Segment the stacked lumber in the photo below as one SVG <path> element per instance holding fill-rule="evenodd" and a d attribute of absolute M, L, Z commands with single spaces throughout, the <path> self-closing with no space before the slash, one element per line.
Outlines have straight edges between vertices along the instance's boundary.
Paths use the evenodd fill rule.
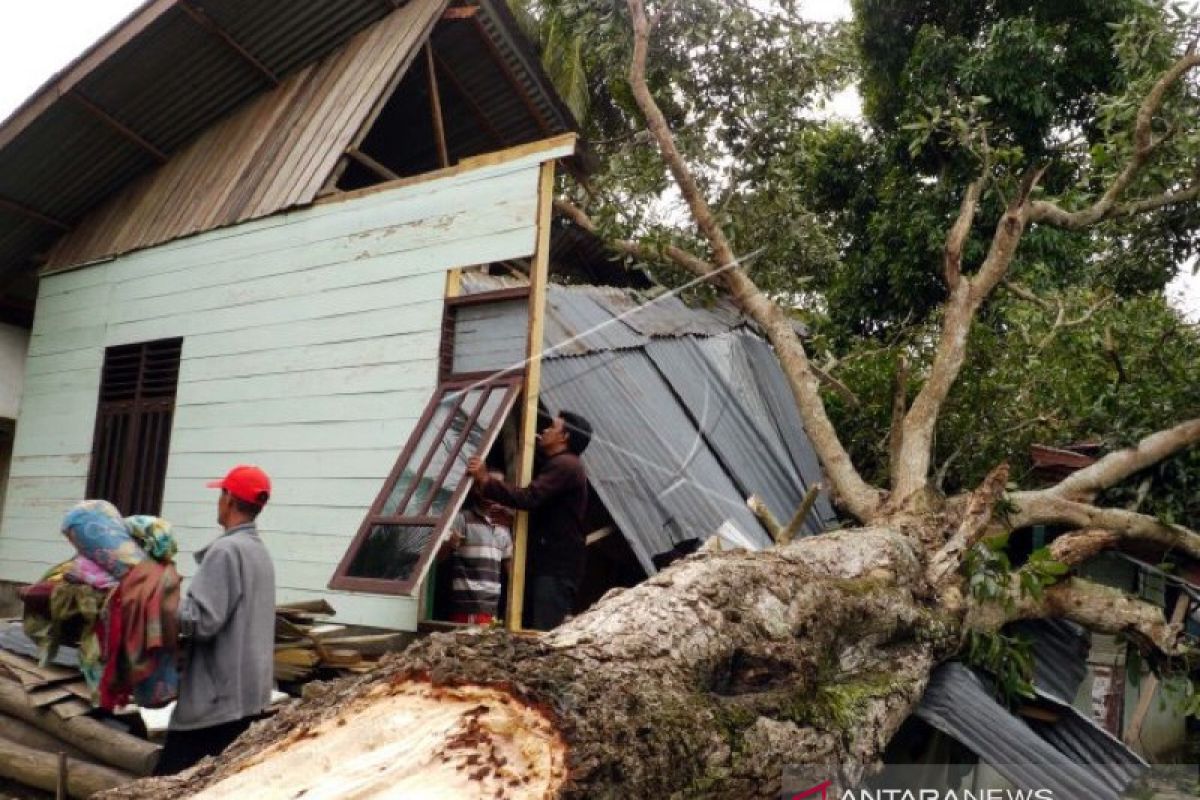
<path fill-rule="evenodd" d="M 89 690 L 78 670 L 54 665 L 43 667 L 33 658 L 0 649 L 0 776 L 37 789 L 81 798 L 128 783 L 151 772 L 158 758 L 159 747 L 145 740 L 109 726 L 87 714 L 92 709 Z"/>
<path fill-rule="evenodd" d="M 345 626 L 330 624 L 325 620 L 334 615 L 334 610 L 324 599 L 278 606 L 276 610 L 275 645 L 275 679 L 282 683 L 301 683 L 318 678 L 325 679 L 368 672 L 374 667 L 380 654 L 399 647 L 403 642 L 403 635 L 394 633 L 352 635 Z"/>

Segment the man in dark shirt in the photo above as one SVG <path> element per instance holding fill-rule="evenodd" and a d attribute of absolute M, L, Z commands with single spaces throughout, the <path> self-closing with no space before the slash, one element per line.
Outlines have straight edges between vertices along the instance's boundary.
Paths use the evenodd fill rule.
<path fill-rule="evenodd" d="M 475 480 L 482 496 L 514 509 L 530 511 L 529 595 L 528 626 L 540 630 L 551 630 L 573 611 L 576 592 L 583 575 L 586 541 L 584 522 L 587 505 L 587 476 L 580 457 L 591 441 L 592 427 L 586 419 L 570 411 L 562 411 L 540 435 L 537 441 L 545 459 L 528 487 L 516 488 L 492 477 L 480 457 L 471 458 L 467 470 Z"/>

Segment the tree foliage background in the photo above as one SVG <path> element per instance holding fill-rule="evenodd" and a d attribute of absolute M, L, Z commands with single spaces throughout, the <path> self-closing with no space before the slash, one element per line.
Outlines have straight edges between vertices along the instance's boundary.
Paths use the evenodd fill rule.
<path fill-rule="evenodd" d="M 802 318 L 813 332 L 809 352 L 846 391 L 827 391 L 826 404 L 865 478 L 884 481 L 894 380 L 902 357 L 909 365 L 910 398 L 932 355 L 937 309 L 946 296 L 941 253 L 966 185 L 985 170 L 993 177 L 963 254 L 965 271 L 982 261 L 996 220 L 1027 163 L 1044 166 L 1043 190 L 1067 206 L 1108 184 L 1133 145 L 1127 132 L 1146 89 L 1200 30 L 1186 8 L 1157 0 L 854 0 L 852 24 L 811 24 L 796 0 L 691 0 L 659 4 L 648 78 L 687 159 L 754 280 Z M 1200 250 L 1200 204 L 1194 202 L 1078 232 L 1038 225 L 1026 234 L 1010 275 L 1011 287 L 993 298 L 972 330 L 969 362 L 938 425 L 935 468 L 947 493 L 972 488 L 995 464 L 1008 460 L 1016 482 L 1030 485 L 1029 444 L 1097 443 L 1111 449 L 1200 413 L 1200 332 L 1164 301 L 1163 288 Z M 513 0 L 516 9 L 542 46 L 548 68 L 578 113 L 601 168 L 586 185 L 567 189 L 608 234 L 706 252 L 682 211 L 659 156 L 646 138 L 626 80 L 631 39 L 625 0 Z M 1179 522 L 1200 519 L 1200 454 L 1184 452 L 1114 490 L 1108 500 Z M 1144 172 L 1130 194 L 1162 192 L 1200 170 L 1200 135 L 1185 119 L 1199 115 L 1195 77 L 1155 132 L 1167 137 L 1155 167 Z M 820 113 L 821 101 L 852 81 L 864 97 L 861 121 L 830 120 Z M 684 279 L 664 262 L 644 264 L 665 284 Z"/>

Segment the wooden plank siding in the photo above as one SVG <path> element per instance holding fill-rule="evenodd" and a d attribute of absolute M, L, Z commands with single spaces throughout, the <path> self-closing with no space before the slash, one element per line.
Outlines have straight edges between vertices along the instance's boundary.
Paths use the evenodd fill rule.
<path fill-rule="evenodd" d="M 275 478 L 275 494 L 262 519 L 265 540 L 275 557 L 280 599 L 326 597 L 338 609 L 340 621 L 404 628 L 416 626 L 415 600 L 332 593 L 325 586 L 437 383 L 438 347 L 448 270 L 532 255 L 536 245 L 540 165 L 572 150 L 574 143 L 418 183 L 395 186 L 199 234 L 43 278 L 30 344 L 25 401 L 17 428 L 8 500 L 0 526 L 0 580 L 29 581 L 70 552 L 57 528 L 63 512 L 82 497 L 86 481 L 104 347 L 182 335 L 184 339 L 162 514 L 173 523 L 181 546 L 180 568 L 186 576 L 195 569 L 190 555 L 215 534 L 215 494 L 203 484 L 238 462 L 259 463 Z"/>
<path fill-rule="evenodd" d="M 407 70 L 437 20 L 448 0 L 411 0 L 322 60 L 296 72 L 277 87 L 255 98 L 203 133 L 169 161 L 116 194 L 55 246 L 46 267 L 50 270 L 80 264 L 267 215 L 312 201 L 396 74 Z"/>

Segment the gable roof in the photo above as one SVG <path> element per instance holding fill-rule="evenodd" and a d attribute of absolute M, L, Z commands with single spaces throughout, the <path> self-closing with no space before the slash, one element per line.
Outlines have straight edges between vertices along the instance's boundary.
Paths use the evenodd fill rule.
<path fill-rule="evenodd" d="M 311 202 L 334 170 L 343 151 L 392 88 L 444 11 L 446 0 L 151 0 L 43 88 L 0 127 L 0 282 L 62 237 L 50 263 L 53 267 L 80 263 Z M 487 42 L 493 67 L 526 93 L 526 128 L 549 136 L 575 127 L 520 35 L 502 0 L 478 0 L 474 17 L 463 19 Z"/>

